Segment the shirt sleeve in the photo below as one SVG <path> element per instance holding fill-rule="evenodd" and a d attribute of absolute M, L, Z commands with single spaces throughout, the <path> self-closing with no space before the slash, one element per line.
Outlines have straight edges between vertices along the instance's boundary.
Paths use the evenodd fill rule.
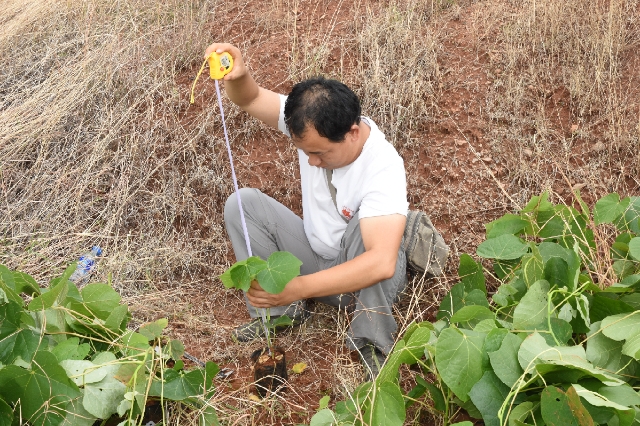
<path fill-rule="evenodd" d="M 363 198 L 359 211 L 360 218 L 373 217 L 395 214 L 407 215 L 409 205 L 407 201 L 406 179 L 406 175 L 402 158 L 398 156 L 392 157 L 391 155 L 392 160 L 387 162 L 386 165 L 370 175 L 368 180 L 363 189 L 365 194 Z"/>
<path fill-rule="evenodd" d="M 285 116 L 284 114 L 285 104 L 288 96 L 280 94 L 280 109 L 278 121 L 278 129 L 286 135 L 286 136 L 291 137 L 287 127 L 285 123 Z"/>

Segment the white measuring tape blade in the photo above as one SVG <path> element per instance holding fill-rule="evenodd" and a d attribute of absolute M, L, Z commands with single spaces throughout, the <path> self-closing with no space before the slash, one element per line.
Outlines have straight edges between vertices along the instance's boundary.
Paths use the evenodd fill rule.
<path fill-rule="evenodd" d="M 222 120 L 224 135 L 229 158 L 233 182 L 239 208 L 242 226 L 244 234 L 248 255 L 250 257 L 252 256 L 252 252 L 250 242 L 240 195 L 236 176 L 233 161 L 226 125 L 220 90 L 218 80 L 214 80 L 220 112 Z M 265 333 L 269 333 L 266 325 L 266 313 L 264 308 L 256 308 L 261 316 Z"/>

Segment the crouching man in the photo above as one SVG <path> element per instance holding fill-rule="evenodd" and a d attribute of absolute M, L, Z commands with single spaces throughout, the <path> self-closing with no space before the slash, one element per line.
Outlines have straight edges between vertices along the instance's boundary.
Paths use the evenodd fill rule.
<path fill-rule="evenodd" d="M 277 201 L 257 189 L 243 188 L 240 193 L 253 255 L 266 259 L 275 251 L 290 251 L 303 262 L 300 276 L 292 280 L 280 294 L 268 294 L 254 281 L 247 295 L 247 306 L 253 321 L 235 328 L 233 335 L 238 341 L 249 341 L 262 336 L 263 330 L 255 308 L 271 308 L 272 317 L 288 314 L 298 324 L 306 319 L 305 302 L 310 299 L 349 310 L 352 314 L 346 345 L 359 352 L 369 378 L 375 377 L 393 345 L 397 326 L 392 313 L 392 305 L 406 285 L 406 261 L 401 246 L 408 208 L 405 171 L 403 160 L 371 119 L 361 116 L 360 100 L 346 85 L 334 80 L 315 78 L 297 83 L 287 97 L 259 86 L 251 76 L 238 49 L 230 44 L 215 43 L 208 47 L 205 54 L 229 52 L 234 60 L 234 68 L 224 79 L 227 96 L 247 113 L 290 137 L 298 152 L 302 191 L 303 220 Z M 248 257 L 236 196 L 234 193 L 226 202 L 224 214 L 225 225 L 238 261 Z"/>

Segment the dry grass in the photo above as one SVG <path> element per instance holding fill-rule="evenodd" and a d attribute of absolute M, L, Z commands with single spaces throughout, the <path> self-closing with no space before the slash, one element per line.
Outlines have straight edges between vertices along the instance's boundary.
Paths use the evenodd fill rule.
<path fill-rule="evenodd" d="M 229 324 L 215 310 L 221 306 L 243 309 L 241 298 L 212 279 L 232 261 L 222 223 L 222 204 L 231 190 L 218 113 L 214 103 L 211 85 L 198 84 L 196 106 L 188 105 L 188 89 L 212 34 L 225 34 L 246 53 L 256 79 L 281 92 L 301 78 L 321 73 L 344 80 L 362 97 L 364 113 L 375 120 L 406 159 L 411 202 L 429 212 L 437 226 L 444 226 L 454 254 L 446 277 L 430 285 L 416 281 L 396 312 L 401 330 L 413 320 L 427 320 L 455 278 L 459 252 L 472 252 L 483 236 L 481 225 L 546 189 L 553 189 L 555 199 L 571 200 L 571 188 L 581 188 L 589 203 L 610 190 L 637 195 L 640 188 L 640 60 L 640 0 L 418 1 L 279 0 L 230 4 L 216 0 L 168 1 L 134 0 L 29 2 L 6 0 L 0 20 L 0 193 L 0 262 L 32 274 L 42 283 L 94 243 L 105 248 L 98 279 L 112 275 L 115 286 L 131 304 L 138 322 L 169 316 L 173 333 L 202 348 L 202 358 L 239 363 L 237 352 L 248 352 L 247 347 L 228 343 Z M 299 194 L 295 183 L 272 182 L 271 176 L 294 176 L 295 152 L 282 139 L 229 105 L 226 112 L 242 184 L 251 181 L 295 209 Z M 362 378 L 362 371 L 341 346 L 349 319 L 331 309 L 319 308 L 310 326 L 282 339 L 289 348 L 329 341 L 332 349 L 323 354 L 332 368 L 317 374 L 331 376 L 331 400 L 346 398 Z M 248 385 L 234 392 L 219 393 L 214 401 L 229 424 L 286 423 L 307 408 L 276 398 L 260 404 L 247 400 Z M 253 153 L 257 138 L 272 140 L 278 145 L 266 160 Z M 171 424 L 188 424 L 193 414 L 176 412 Z M 272 167 L 264 176 L 257 171 L 268 161 Z M 500 162 L 484 164 L 477 160 L 488 156 Z M 277 59 L 279 74 L 266 65 Z M 451 178 L 462 171 L 468 180 Z"/>
<path fill-rule="evenodd" d="M 638 190 L 640 134 L 638 130 L 638 73 L 629 59 L 630 53 L 638 48 L 640 42 L 639 1 L 621 0 L 587 2 L 579 1 L 531 0 L 515 6 L 509 3 L 490 3 L 492 19 L 486 20 L 487 10 L 479 9 L 475 18 L 479 23 L 478 48 L 488 53 L 491 67 L 489 71 L 492 82 L 487 94 L 486 113 L 493 123 L 490 132 L 493 151 L 499 153 L 511 152 L 517 155 L 505 156 L 513 186 L 527 188 L 519 194 L 521 202 L 542 190 L 553 188 L 562 193 L 557 182 L 564 182 L 563 175 L 569 177 L 571 185 L 587 186 L 595 195 L 617 190 L 624 192 Z"/>
<path fill-rule="evenodd" d="M 193 120 L 197 124 L 185 127 L 183 117 L 189 105 L 176 84 L 176 74 L 192 67 L 201 54 L 208 13 L 222 7 L 215 1 L 161 3 L 141 0 L 126 2 L 47 2 L 33 6 L 19 6 L 25 2 L 10 2 L 9 7 L 17 11 L 7 26 L 16 33 L 3 34 L 4 63 L 2 73 L 0 115 L 3 202 L 6 206 L 0 224 L 5 239 L 2 261 L 39 276 L 60 268 L 92 244 L 99 243 L 109 255 L 102 270 L 113 272 L 116 284 L 127 293 L 133 283 L 143 283 L 159 277 L 169 280 L 187 273 L 196 273 L 205 265 L 223 265 L 227 254 L 219 215 L 213 214 L 222 197 L 203 199 L 202 194 L 220 194 L 227 166 L 216 164 L 209 148 L 211 129 L 216 125 L 216 110 L 200 111 Z"/>

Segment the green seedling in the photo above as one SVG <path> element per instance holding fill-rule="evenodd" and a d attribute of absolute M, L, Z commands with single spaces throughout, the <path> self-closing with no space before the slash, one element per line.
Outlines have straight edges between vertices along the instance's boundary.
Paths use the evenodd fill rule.
<path fill-rule="evenodd" d="M 220 276 L 225 287 L 238 289 L 247 292 L 254 280 L 267 292 L 271 294 L 280 294 L 291 280 L 299 275 L 302 262 L 289 252 L 280 251 L 272 253 L 266 261 L 254 256 L 238 262 L 233 265 Z M 278 327 L 289 326 L 294 323 L 286 314 L 271 321 L 270 314 L 270 308 L 266 309 L 267 320 L 265 325 L 268 330 L 266 334 L 267 344 L 271 351 L 272 343 L 271 335 Z"/>

